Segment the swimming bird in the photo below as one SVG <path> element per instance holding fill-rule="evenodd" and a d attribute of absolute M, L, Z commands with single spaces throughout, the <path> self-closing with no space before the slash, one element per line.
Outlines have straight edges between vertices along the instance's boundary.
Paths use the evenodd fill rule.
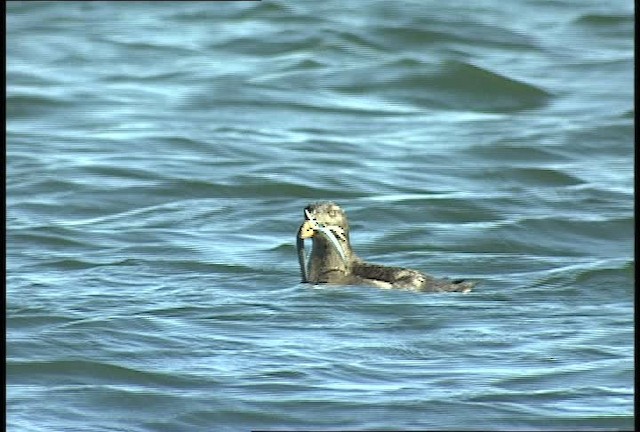
<path fill-rule="evenodd" d="M 304 220 L 297 233 L 297 253 L 303 282 L 318 284 L 322 283 L 346 285 L 367 285 L 383 288 L 396 288 L 427 292 L 469 292 L 478 282 L 458 279 L 438 278 L 419 271 L 400 267 L 387 266 L 365 262 L 357 256 L 351 247 L 349 225 L 345 212 L 335 202 L 313 202 L 304 209 Z M 308 262 L 305 254 L 304 241 L 310 237 L 313 243 Z"/>

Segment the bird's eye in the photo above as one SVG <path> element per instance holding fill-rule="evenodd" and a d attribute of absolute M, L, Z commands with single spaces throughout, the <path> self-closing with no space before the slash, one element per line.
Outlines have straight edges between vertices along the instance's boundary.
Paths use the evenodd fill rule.
<path fill-rule="evenodd" d="M 332 217 L 332 218 L 337 216 L 337 211 L 334 209 L 333 209 L 329 211 L 329 216 Z"/>

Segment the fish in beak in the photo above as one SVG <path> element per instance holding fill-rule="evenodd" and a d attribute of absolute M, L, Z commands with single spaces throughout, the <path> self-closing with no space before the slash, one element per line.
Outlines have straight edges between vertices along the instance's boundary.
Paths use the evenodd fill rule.
<path fill-rule="evenodd" d="M 334 247 L 340 256 L 344 263 L 348 262 L 343 248 L 337 238 L 344 240 L 346 239 L 343 229 L 337 226 L 326 226 L 317 222 L 306 208 L 305 211 L 305 220 L 298 230 L 296 246 L 297 248 L 298 259 L 302 276 L 302 282 L 308 282 L 307 273 L 307 258 L 305 253 L 304 240 L 319 235 L 325 236 Z"/>

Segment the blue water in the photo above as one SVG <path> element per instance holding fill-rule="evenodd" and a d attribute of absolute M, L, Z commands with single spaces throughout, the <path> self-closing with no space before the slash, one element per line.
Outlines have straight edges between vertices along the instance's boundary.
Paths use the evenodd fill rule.
<path fill-rule="evenodd" d="M 395 2 L 263 2 L 7 2 L 7 335 L 7 430 L 15 431 L 244 431 L 253 429 L 318 430 L 632 430 L 634 426 L 634 381 L 633 44 L 634 10 L 631 1 Z M 294 237 L 308 202 L 323 199 L 339 202 L 349 217 L 354 250 L 368 261 L 415 268 L 435 275 L 479 280 L 470 294 L 421 294 L 398 290 L 300 284 Z"/>

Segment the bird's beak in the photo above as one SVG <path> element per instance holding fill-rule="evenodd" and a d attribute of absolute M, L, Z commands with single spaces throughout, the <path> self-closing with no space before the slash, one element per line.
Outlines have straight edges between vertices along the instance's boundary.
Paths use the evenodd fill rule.
<path fill-rule="evenodd" d="M 314 236 L 316 231 L 315 232 L 316 223 L 311 220 L 305 220 L 305 221 L 300 227 L 298 233 L 298 237 L 302 239 L 305 239 L 310 238 Z"/>

